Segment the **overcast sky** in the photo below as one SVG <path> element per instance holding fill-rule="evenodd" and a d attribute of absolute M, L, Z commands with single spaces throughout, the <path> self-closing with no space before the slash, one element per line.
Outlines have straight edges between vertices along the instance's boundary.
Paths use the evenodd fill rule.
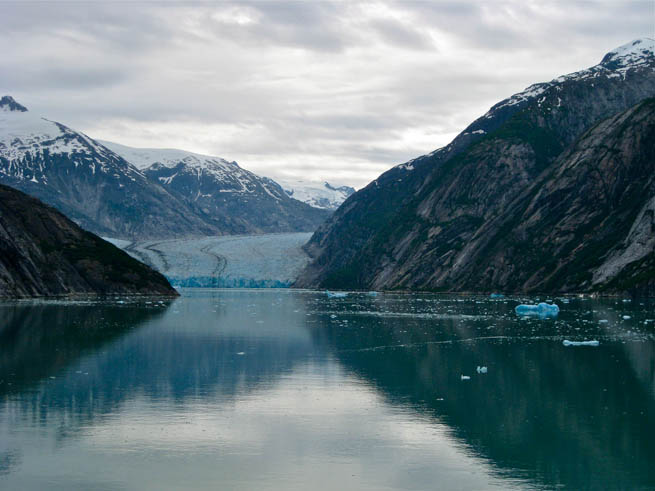
<path fill-rule="evenodd" d="M 321 179 L 361 187 L 386 169 L 444 145 L 493 104 L 531 84 L 594 65 L 608 51 L 635 38 L 655 35 L 655 1 L 422 1 L 320 2 L 316 1 L 202 2 L 188 5 L 169 2 L 29 2 L 0 2 L 0 94 L 10 94 L 33 111 L 96 137 L 133 146 L 179 148 L 223 157 L 265 176 Z"/>

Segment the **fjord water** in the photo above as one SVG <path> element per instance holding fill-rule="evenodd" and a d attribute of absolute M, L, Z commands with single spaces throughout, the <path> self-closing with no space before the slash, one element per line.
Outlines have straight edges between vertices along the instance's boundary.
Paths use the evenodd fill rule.
<path fill-rule="evenodd" d="M 0 304 L 0 489 L 40 490 L 61 489 L 271 489 L 655 489 L 655 312 L 653 303 L 610 299 L 570 299 L 556 319 L 518 318 L 512 309 L 523 299 L 361 293 L 330 299 L 324 293 L 286 290 L 186 290 L 182 297 L 169 303 L 125 299 L 103 302 L 28 302 Z M 563 346 L 563 340 L 599 340 L 599 346 Z M 477 373 L 476 366 L 487 366 L 487 373 Z"/>

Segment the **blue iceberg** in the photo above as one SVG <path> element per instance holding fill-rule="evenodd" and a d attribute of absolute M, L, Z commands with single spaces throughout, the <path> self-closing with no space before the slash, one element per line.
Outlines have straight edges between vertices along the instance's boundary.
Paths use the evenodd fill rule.
<path fill-rule="evenodd" d="M 542 303 L 535 305 L 521 304 L 516 307 L 515 311 L 517 315 L 526 316 L 533 316 L 542 318 L 555 317 L 558 315 L 560 308 L 555 304 Z"/>

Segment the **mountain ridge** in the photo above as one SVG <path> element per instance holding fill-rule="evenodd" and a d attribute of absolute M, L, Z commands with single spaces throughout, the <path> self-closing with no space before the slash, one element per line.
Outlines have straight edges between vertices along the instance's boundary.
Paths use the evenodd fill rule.
<path fill-rule="evenodd" d="M 106 145 L 62 124 L 34 115 L 10 96 L 1 98 L 0 115 L 0 182 L 26 192 L 57 208 L 83 227 L 104 236 L 130 239 L 183 237 L 280 232 L 313 231 L 327 216 L 326 212 L 289 198 L 278 184 L 269 179 L 257 176 L 233 163 L 213 157 L 206 161 L 200 159 L 208 157 L 175 150 L 167 150 L 168 160 L 158 166 L 146 166 L 141 170 Z M 176 171 L 171 173 L 172 166 L 177 166 Z"/>
<path fill-rule="evenodd" d="M 228 229 L 234 234 L 273 233 L 305 231 L 313 231 L 330 214 L 325 210 L 319 209 L 289 196 L 276 181 L 253 173 L 240 167 L 235 161 L 230 162 L 222 158 L 194 153 L 176 149 L 156 149 L 134 148 L 110 142 L 102 142 L 108 147 L 127 160 L 136 163 L 146 177 L 157 183 L 191 207 L 199 209 L 209 223 L 221 229 Z"/>
<path fill-rule="evenodd" d="M 612 116 L 655 94 L 655 59 L 651 40 L 630 43 L 607 54 L 599 65 L 540 84 L 534 84 L 524 91 L 501 101 L 472 123 L 448 145 L 391 169 L 349 198 L 324 225 L 316 231 L 306 247 L 313 260 L 300 276 L 295 286 L 303 287 L 456 290 L 464 287 L 438 273 L 468 263 L 464 251 L 468 243 L 484 223 L 506 212 L 510 204 L 540 174 L 555 162 L 558 156 L 581 135 L 604 119 Z"/>

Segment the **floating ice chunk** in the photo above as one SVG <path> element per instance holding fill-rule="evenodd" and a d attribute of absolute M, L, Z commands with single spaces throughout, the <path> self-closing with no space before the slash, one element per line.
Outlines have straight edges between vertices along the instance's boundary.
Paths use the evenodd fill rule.
<path fill-rule="evenodd" d="M 537 316 L 543 318 L 550 317 L 554 317 L 558 315 L 559 311 L 559 307 L 555 304 L 550 304 L 542 302 L 536 305 L 520 304 L 515 309 L 516 314 L 526 316 Z"/>
<path fill-rule="evenodd" d="M 499 293 L 492 293 L 490 296 L 491 299 L 499 299 L 504 298 L 504 295 Z"/>
<path fill-rule="evenodd" d="M 241 356 L 245 355 L 245 352 L 237 352 L 236 354 L 239 356 Z"/>
<path fill-rule="evenodd" d="M 488 370 L 486 366 L 477 366 L 476 370 L 478 374 L 486 374 Z"/>
<path fill-rule="evenodd" d="M 328 298 L 342 298 L 347 297 L 348 293 L 349 292 L 334 292 L 326 291 L 326 296 L 327 294 Z"/>
<path fill-rule="evenodd" d="M 631 316 L 627 315 L 623 315 L 622 317 L 624 320 L 628 320 L 631 319 Z"/>
<path fill-rule="evenodd" d="M 564 340 L 563 343 L 564 346 L 599 346 L 599 341 L 597 340 L 581 341 L 576 341 Z"/>
<path fill-rule="evenodd" d="M 330 317 L 332 319 L 336 319 L 337 317 L 337 315 L 333 314 L 331 314 Z"/>
<path fill-rule="evenodd" d="M 605 324 L 603 323 L 607 323 L 610 322 L 606 319 L 602 319 L 598 321 L 600 323 Z"/>
<path fill-rule="evenodd" d="M 378 295 L 378 292 L 374 291 L 370 291 L 369 293 L 368 291 L 368 296 L 375 297 Z"/>
<path fill-rule="evenodd" d="M 462 381 L 465 380 L 470 380 L 471 377 L 466 375 L 461 375 L 461 377 L 460 377 Z"/>

